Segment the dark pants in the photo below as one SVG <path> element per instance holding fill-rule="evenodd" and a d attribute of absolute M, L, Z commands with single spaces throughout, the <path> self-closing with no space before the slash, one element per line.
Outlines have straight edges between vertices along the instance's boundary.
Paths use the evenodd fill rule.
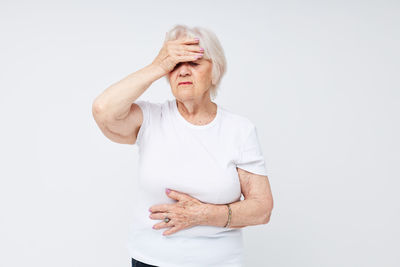
<path fill-rule="evenodd" d="M 150 265 L 139 261 L 134 259 L 133 257 L 132 259 L 132 267 L 157 267 L 159 266 Z"/>

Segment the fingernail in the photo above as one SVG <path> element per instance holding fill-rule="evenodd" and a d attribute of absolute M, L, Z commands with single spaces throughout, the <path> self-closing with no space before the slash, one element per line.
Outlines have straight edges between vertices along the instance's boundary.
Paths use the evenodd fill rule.
<path fill-rule="evenodd" d="M 200 51 L 203 52 L 204 50 L 204 48 L 200 48 Z"/>
<path fill-rule="evenodd" d="M 197 41 L 199 41 L 199 38 L 197 37 L 193 38 Z"/>
<path fill-rule="evenodd" d="M 151 208 L 149 208 L 149 212 L 151 212 Z"/>
<path fill-rule="evenodd" d="M 171 190 L 167 188 L 166 191 L 167 194 L 169 194 Z"/>

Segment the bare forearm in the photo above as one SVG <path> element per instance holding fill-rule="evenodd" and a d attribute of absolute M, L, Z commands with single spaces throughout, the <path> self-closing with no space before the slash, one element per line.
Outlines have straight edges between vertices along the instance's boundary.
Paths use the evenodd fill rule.
<path fill-rule="evenodd" d="M 163 70 L 156 65 L 150 64 L 135 72 L 130 74 L 121 80 L 113 84 L 104 91 L 94 100 L 93 105 L 96 112 L 104 114 L 107 118 L 112 120 L 124 118 L 128 113 L 131 107 L 132 103 L 142 95 L 147 88 L 155 81 L 163 76 L 164 76 Z"/>
<path fill-rule="evenodd" d="M 271 214 L 271 210 L 266 209 L 265 206 L 268 206 L 255 199 L 247 199 L 235 202 L 230 204 L 231 209 L 232 213 L 231 216 L 231 220 L 229 228 L 241 228 L 246 226 L 264 224 L 268 222 Z M 206 215 L 202 225 L 207 225 L 224 227 L 226 225 L 228 217 L 228 209 L 227 205 L 205 204 L 205 211 Z"/>

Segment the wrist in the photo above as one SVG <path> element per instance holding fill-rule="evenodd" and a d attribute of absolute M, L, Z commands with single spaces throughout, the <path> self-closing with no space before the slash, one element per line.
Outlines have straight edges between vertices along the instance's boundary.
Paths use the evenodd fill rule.
<path fill-rule="evenodd" d="M 156 79 L 158 79 L 166 75 L 167 74 L 166 72 L 160 65 L 153 62 L 154 63 L 152 63 L 148 65 L 147 64 L 147 68 L 156 76 Z"/>
<path fill-rule="evenodd" d="M 227 206 L 228 210 L 228 219 L 226 225 L 224 226 L 225 228 L 229 228 L 231 224 L 232 211 L 230 205 L 230 204 L 225 205 Z"/>
<path fill-rule="evenodd" d="M 204 216 L 205 220 L 203 221 L 202 225 L 216 226 L 221 227 L 225 227 L 226 224 L 228 219 L 228 209 L 227 205 L 223 204 L 205 204 L 206 215 Z"/>

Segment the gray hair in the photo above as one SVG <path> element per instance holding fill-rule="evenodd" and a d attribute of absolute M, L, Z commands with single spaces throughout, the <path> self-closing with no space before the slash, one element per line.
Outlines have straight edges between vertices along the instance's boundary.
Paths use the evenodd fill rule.
<path fill-rule="evenodd" d="M 227 67 L 226 60 L 223 49 L 216 35 L 210 30 L 206 28 L 202 27 L 195 27 L 191 28 L 185 25 L 181 24 L 176 24 L 172 29 L 168 31 L 165 37 L 165 41 L 175 40 L 181 37 L 185 36 L 190 38 L 197 37 L 200 39 L 199 42 L 200 47 L 204 48 L 204 53 L 203 58 L 212 60 L 212 84 L 210 88 L 210 95 L 213 100 L 217 95 L 217 90 L 219 87 L 220 82 L 226 71 Z M 166 74 L 166 78 L 169 83 L 168 78 Z"/>

